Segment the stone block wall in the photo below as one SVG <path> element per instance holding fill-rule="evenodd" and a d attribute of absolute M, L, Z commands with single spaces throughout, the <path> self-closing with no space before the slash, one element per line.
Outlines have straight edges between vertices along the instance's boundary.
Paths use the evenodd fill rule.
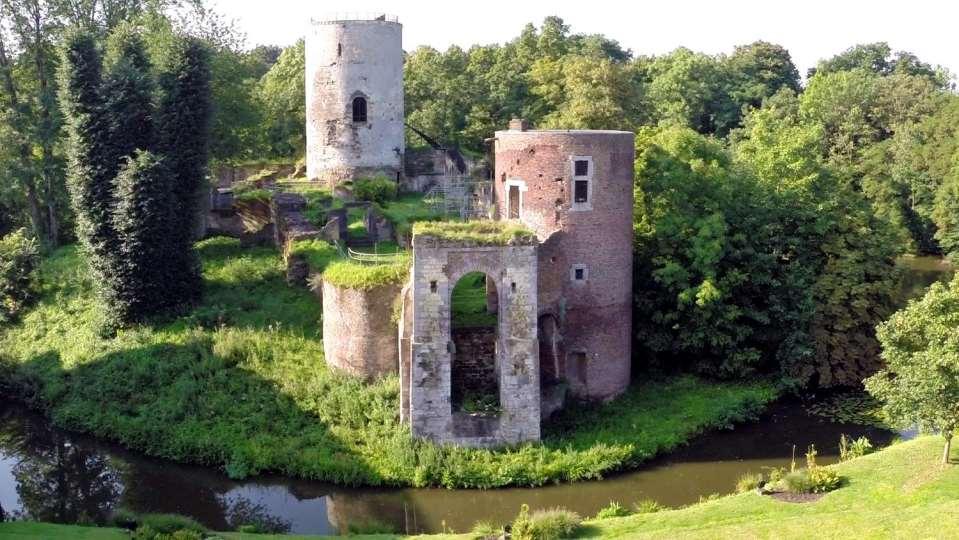
<path fill-rule="evenodd" d="M 400 356 L 407 359 L 408 366 L 401 366 L 401 388 L 402 417 L 409 420 L 414 435 L 439 442 L 468 446 L 493 446 L 540 439 L 540 394 L 537 325 L 537 245 L 473 246 L 416 236 L 413 240 L 414 259 L 410 293 L 412 318 L 408 354 Z M 496 281 L 499 311 L 495 359 L 498 381 L 501 413 L 497 416 L 454 414 L 452 407 L 452 352 L 454 348 L 451 325 L 451 296 L 453 288 L 460 278 L 471 272 L 482 272 Z"/>
<path fill-rule="evenodd" d="M 322 293 L 323 305 L 323 338 L 326 361 L 328 365 L 366 379 L 374 379 L 397 371 L 398 351 L 395 326 L 392 320 L 393 305 L 400 292 L 400 285 L 388 285 L 365 291 L 338 287 L 324 280 Z"/>
<path fill-rule="evenodd" d="M 463 398 L 471 394 L 478 395 L 488 395 L 498 393 L 496 363 L 496 328 L 453 328 L 452 339 L 454 345 L 453 362 L 451 372 L 451 397 L 454 410 L 463 403 Z"/>

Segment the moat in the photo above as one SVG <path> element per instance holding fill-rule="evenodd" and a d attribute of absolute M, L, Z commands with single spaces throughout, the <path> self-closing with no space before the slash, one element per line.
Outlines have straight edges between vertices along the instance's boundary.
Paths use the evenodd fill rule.
<path fill-rule="evenodd" d="M 45 418 L 10 402 L 0 402 L 0 505 L 8 517 L 66 523 L 103 523 L 117 507 L 140 512 L 176 513 L 193 517 L 214 530 L 228 530 L 256 521 L 278 532 L 333 535 L 374 521 L 386 524 L 399 533 L 466 532 L 479 520 L 508 523 L 524 503 L 534 508 L 564 507 L 590 517 L 613 500 L 628 507 L 646 498 L 671 507 L 695 503 L 702 497 L 733 492 L 738 478 L 746 472 L 761 472 L 766 468 L 788 466 L 794 452 L 799 460 L 807 446 L 815 444 L 822 464 L 836 462 L 840 435 L 866 436 L 879 447 L 901 435 L 869 425 L 831 421 L 809 414 L 801 402 L 785 400 L 770 407 L 759 421 L 699 437 L 675 452 L 650 461 L 637 471 L 613 476 L 601 481 L 530 489 L 478 490 L 355 488 L 277 477 L 263 477 L 238 482 L 213 469 L 180 465 L 144 457 L 105 442 L 55 429 Z M 902 301 L 922 293 L 931 282 L 948 278 L 952 271 L 933 258 L 914 258 L 902 262 L 907 271 L 901 291 Z"/>

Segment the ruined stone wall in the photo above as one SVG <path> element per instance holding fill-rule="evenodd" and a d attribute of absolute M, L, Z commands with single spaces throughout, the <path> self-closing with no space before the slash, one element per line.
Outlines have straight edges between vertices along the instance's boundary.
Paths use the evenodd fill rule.
<path fill-rule="evenodd" d="M 490 446 L 540 439 L 540 401 L 538 347 L 536 326 L 537 284 L 536 245 L 475 247 L 416 236 L 413 240 L 414 259 L 411 285 L 412 317 L 408 377 L 401 377 L 401 402 L 405 408 L 401 417 L 409 419 L 414 435 L 442 442 L 471 446 Z M 482 272 L 496 281 L 499 309 L 496 354 L 501 414 L 493 417 L 452 412 L 452 373 L 451 293 L 458 280 L 469 272 Z"/>
<path fill-rule="evenodd" d="M 323 336 L 325 356 L 327 364 L 356 376 L 371 379 L 396 372 L 398 353 L 396 328 L 392 320 L 393 301 L 400 295 L 400 285 L 381 286 L 367 291 L 342 288 L 323 281 Z"/>
<path fill-rule="evenodd" d="M 536 232 L 542 243 L 539 250 L 539 314 L 555 316 L 561 337 L 554 362 L 560 367 L 557 376 L 567 379 L 574 394 L 595 399 L 608 399 L 624 391 L 630 380 L 632 316 L 632 231 L 634 134 L 626 132 L 606 131 L 524 131 L 518 129 L 496 132 L 494 190 L 498 216 L 509 217 L 509 185 L 517 185 L 521 196 L 520 220 Z M 589 158 L 591 183 L 588 205 L 573 205 L 574 157 Z M 583 270 L 583 280 L 574 280 L 577 267 Z"/>
<path fill-rule="evenodd" d="M 403 152 L 405 147 L 404 114 L 402 28 L 399 23 L 383 20 L 315 21 L 306 41 L 307 175 L 309 179 L 323 181 L 332 186 L 349 178 L 381 174 L 394 178 L 402 172 Z M 352 103 L 357 95 L 367 99 L 367 122 L 353 123 Z"/>

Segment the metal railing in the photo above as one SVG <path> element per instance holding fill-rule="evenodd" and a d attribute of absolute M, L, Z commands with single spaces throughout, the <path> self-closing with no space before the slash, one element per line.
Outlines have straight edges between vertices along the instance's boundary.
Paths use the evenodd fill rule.
<path fill-rule="evenodd" d="M 367 253 L 355 251 L 351 248 L 347 248 L 347 254 L 350 259 L 360 262 L 382 264 L 402 261 L 406 256 L 405 252 L 382 253 Z"/>
<path fill-rule="evenodd" d="M 319 24 L 340 22 L 347 21 L 380 21 L 394 23 L 399 23 L 397 15 L 392 15 L 381 12 L 336 12 L 326 14 L 312 19 L 313 24 Z"/>

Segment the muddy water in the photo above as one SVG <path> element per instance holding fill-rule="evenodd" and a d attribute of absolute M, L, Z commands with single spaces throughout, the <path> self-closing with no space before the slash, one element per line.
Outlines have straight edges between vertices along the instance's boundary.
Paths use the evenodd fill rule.
<path fill-rule="evenodd" d="M 232 530 L 243 524 L 258 523 L 274 531 L 313 534 L 334 534 L 375 521 L 389 525 L 396 533 L 466 531 L 479 519 L 506 524 L 524 503 L 535 509 L 562 506 L 589 517 L 613 500 L 627 506 L 649 498 L 669 507 L 689 504 L 713 493 L 730 494 L 741 474 L 788 465 L 795 451 L 799 461 L 806 447 L 815 444 L 822 464 L 836 461 L 839 435 L 867 436 L 877 445 L 889 442 L 895 434 L 872 427 L 831 422 L 808 415 L 798 403 L 781 402 L 770 409 L 759 422 L 705 435 L 678 451 L 650 462 L 640 470 L 594 482 L 529 489 L 511 489 L 490 491 L 425 489 L 350 489 L 321 483 L 270 477 L 234 482 L 218 471 L 148 459 L 104 443 L 53 428 L 46 419 L 13 404 L 0 402 L 0 506 L 7 516 L 63 523 L 104 522 L 117 507 L 142 512 L 177 513 L 193 517 L 215 530 Z M 901 263 L 907 271 L 900 292 L 901 303 L 922 293 L 931 282 L 948 279 L 954 270 L 935 258 L 910 258 Z"/>
<path fill-rule="evenodd" d="M 534 508 L 565 507 L 590 516 L 612 500 L 627 505 L 649 498 L 669 507 L 692 503 L 712 493 L 730 493 L 741 474 L 789 464 L 795 444 L 800 461 L 805 447 L 815 443 L 823 463 L 835 462 L 840 434 L 865 435 L 880 445 L 892 439 L 893 433 L 869 427 L 827 422 L 806 414 L 801 405 L 782 403 L 773 407 L 759 422 L 704 436 L 690 445 L 637 471 L 594 482 L 529 489 L 512 489 L 488 491 L 427 489 L 349 489 L 321 483 L 269 477 L 235 483 L 216 471 L 144 458 L 113 446 L 52 428 L 44 418 L 9 403 L 0 415 L 0 504 L 8 515 L 53 522 L 103 522 L 116 507 L 142 512 L 168 512 L 192 516 L 213 529 L 228 530 L 253 522 L 265 524 L 278 531 L 319 534 L 344 533 L 349 525 L 364 525 L 374 520 L 388 524 L 397 532 L 467 531 L 479 519 L 506 524 L 524 502 Z"/>

